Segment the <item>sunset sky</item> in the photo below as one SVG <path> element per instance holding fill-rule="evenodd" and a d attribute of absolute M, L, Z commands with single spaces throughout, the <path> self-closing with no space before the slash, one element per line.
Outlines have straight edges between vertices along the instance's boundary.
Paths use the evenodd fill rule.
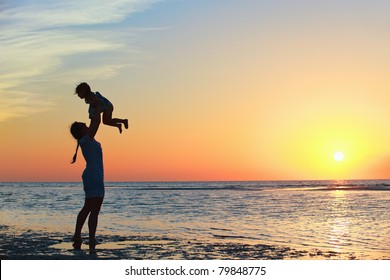
<path fill-rule="evenodd" d="M 114 117 L 129 118 L 130 128 L 121 134 L 114 128 L 102 125 L 96 137 L 103 147 L 106 181 L 232 180 L 369 179 L 390 178 L 390 0 L 361 0 L 227 0 L 223 1 L 199 0 L 127 0 L 5 1 L 0 3 L 0 181 L 80 181 L 85 164 L 81 153 L 76 164 L 69 164 L 77 144 L 68 131 L 73 120 L 88 122 L 88 106 L 74 94 L 75 85 L 84 81 L 89 83 L 93 91 L 99 91 L 114 103 Z"/>

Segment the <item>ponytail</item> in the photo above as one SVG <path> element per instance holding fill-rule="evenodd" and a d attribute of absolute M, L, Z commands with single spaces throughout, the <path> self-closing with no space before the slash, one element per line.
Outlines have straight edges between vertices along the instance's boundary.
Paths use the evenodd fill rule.
<path fill-rule="evenodd" d="M 71 162 L 71 164 L 75 163 L 77 158 L 77 155 L 80 143 L 79 145 L 79 141 L 77 141 L 77 145 L 75 153 Z"/>
<path fill-rule="evenodd" d="M 70 131 L 72 135 L 77 141 L 77 145 L 75 153 L 71 162 L 71 164 L 75 163 L 76 161 L 78 151 L 80 144 L 79 142 L 80 140 L 83 136 L 83 132 L 82 132 L 85 127 L 85 123 L 74 122 L 71 126 L 70 129 Z"/>

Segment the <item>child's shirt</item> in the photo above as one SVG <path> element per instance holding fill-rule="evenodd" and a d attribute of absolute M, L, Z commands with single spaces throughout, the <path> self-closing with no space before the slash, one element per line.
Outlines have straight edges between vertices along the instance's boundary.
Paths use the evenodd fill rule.
<path fill-rule="evenodd" d="M 112 104 L 108 99 L 103 96 L 98 92 L 96 92 L 95 95 L 101 102 L 102 105 L 99 108 L 94 108 L 90 103 L 89 107 L 89 111 L 88 109 L 89 114 L 89 118 L 92 119 L 92 118 L 96 112 L 96 109 L 99 111 L 98 113 L 105 111 L 108 108 L 112 106 Z M 87 100 L 86 101 L 87 103 Z"/>

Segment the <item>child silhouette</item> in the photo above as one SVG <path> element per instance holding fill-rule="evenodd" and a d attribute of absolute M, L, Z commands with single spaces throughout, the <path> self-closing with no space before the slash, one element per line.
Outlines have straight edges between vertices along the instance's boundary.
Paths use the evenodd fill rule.
<path fill-rule="evenodd" d="M 85 101 L 89 106 L 89 118 L 92 119 L 96 113 L 97 114 L 103 113 L 103 124 L 110 126 L 118 127 L 120 133 L 122 133 L 122 123 L 127 130 L 128 128 L 128 119 L 111 118 L 114 108 L 112 104 L 108 99 L 103 96 L 98 92 L 92 92 L 90 87 L 87 83 L 83 82 L 76 87 L 75 92 L 81 99 L 85 99 Z"/>

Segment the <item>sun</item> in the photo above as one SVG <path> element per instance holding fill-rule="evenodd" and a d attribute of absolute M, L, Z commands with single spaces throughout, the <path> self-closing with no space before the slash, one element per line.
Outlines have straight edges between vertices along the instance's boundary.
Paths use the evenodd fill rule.
<path fill-rule="evenodd" d="M 344 153 L 340 151 L 338 151 L 334 153 L 334 160 L 337 161 L 343 161 L 344 159 Z"/>

